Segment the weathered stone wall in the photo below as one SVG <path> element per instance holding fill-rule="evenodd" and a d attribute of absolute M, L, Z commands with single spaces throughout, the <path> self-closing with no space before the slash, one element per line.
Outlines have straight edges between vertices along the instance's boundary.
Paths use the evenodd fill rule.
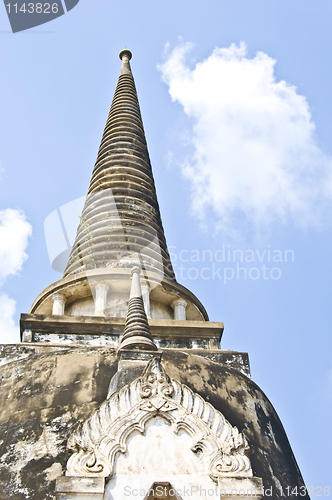
<path fill-rule="evenodd" d="M 20 500 L 27 499 L 42 500 L 53 499 L 55 478 L 63 473 L 69 456 L 66 450 L 66 442 L 71 431 L 76 422 L 89 416 L 92 411 L 105 399 L 110 378 L 115 373 L 117 366 L 115 351 L 104 348 L 61 348 L 4 346 L 2 357 L 2 365 L 0 369 L 1 386 L 0 401 L 0 427 L 1 431 L 0 466 L 0 498 Z"/>
<path fill-rule="evenodd" d="M 96 407 L 106 398 L 110 380 L 117 370 L 116 351 L 105 347 L 85 347 L 26 345 L 3 346 L 0 371 L 1 384 L 0 409 L 1 446 L 0 453 L 0 499 L 21 500 L 25 499 L 44 500 L 53 499 L 55 478 L 64 473 L 69 455 L 66 450 L 66 441 L 78 422 L 87 418 Z M 168 375 L 191 388 L 222 413 L 229 422 L 243 432 L 249 442 L 251 462 L 254 476 L 262 478 L 265 488 L 272 488 L 272 498 L 281 499 L 281 487 L 286 491 L 287 486 L 302 486 L 303 482 L 283 428 L 271 404 L 257 385 L 236 369 L 200 356 L 197 350 L 195 354 L 169 350 L 163 351 L 162 362 Z M 137 367 L 131 373 L 129 368 L 125 383 L 139 375 Z"/>

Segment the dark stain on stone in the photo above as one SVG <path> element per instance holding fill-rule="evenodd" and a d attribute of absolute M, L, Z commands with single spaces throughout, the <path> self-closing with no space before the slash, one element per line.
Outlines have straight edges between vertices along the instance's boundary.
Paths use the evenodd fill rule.
<path fill-rule="evenodd" d="M 49 482 L 45 470 L 49 468 L 53 465 L 55 461 L 54 457 L 50 456 L 45 456 L 38 460 L 32 459 L 21 471 L 21 481 L 30 492 L 31 490 L 32 496 L 29 498 L 34 498 L 35 486 L 37 482 L 39 486 L 38 496 L 41 498 L 53 500 L 54 496 L 55 480 Z M 59 462 L 59 456 L 57 456 L 56 461 Z M 62 453 L 62 458 L 65 458 Z"/>

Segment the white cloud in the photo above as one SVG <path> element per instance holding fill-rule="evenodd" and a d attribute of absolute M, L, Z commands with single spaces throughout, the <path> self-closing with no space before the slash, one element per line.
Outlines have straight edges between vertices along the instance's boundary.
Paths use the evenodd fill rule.
<path fill-rule="evenodd" d="M 14 343 L 19 342 L 19 329 L 14 320 L 13 315 L 14 317 L 16 303 L 14 299 L 10 298 L 4 293 L 0 293 L 0 344 Z"/>
<path fill-rule="evenodd" d="M 25 251 L 28 244 L 28 240 L 32 233 L 32 227 L 26 220 L 24 213 L 18 210 L 8 208 L 4 210 L 0 211 L 0 285 L 1 287 L 9 276 L 18 274 L 27 258 Z M 17 325 L 15 325 L 14 317 L 16 301 L 4 293 L 0 293 L 0 343 L 14 343 L 19 341 L 19 333 Z"/>
<path fill-rule="evenodd" d="M 28 244 L 28 239 L 32 233 L 32 226 L 26 221 L 25 214 L 21 211 L 8 208 L 4 210 L 0 211 L 0 285 L 11 275 L 17 274 L 22 268 L 23 264 L 27 258 L 25 251 Z"/>
<path fill-rule="evenodd" d="M 274 73 L 275 60 L 260 51 L 252 58 L 248 58 L 245 44 L 241 43 L 239 47 L 234 44 L 227 48 L 216 48 L 210 56 L 191 69 L 185 62 L 186 55 L 192 49 L 192 44 L 182 44 L 166 55 L 165 62 L 159 67 L 172 99 L 179 102 L 188 116 L 193 119 L 192 139 L 193 153 L 182 166 L 183 173 L 190 183 L 192 192 L 192 212 L 203 220 L 207 220 L 207 215 L 212 216 L 218 228 L 228 232 L 244 225 L 260 230 L 273 222 L 286 223 L 290 221 L 302 226 L 321 223 L 324 206 L 332 201 L 332 159 L 324 154 L 318 146 L 315 137 L 315 128 L 306 99 L 297 93 L 296 88 L 284 81 L 277 82 Z"/>

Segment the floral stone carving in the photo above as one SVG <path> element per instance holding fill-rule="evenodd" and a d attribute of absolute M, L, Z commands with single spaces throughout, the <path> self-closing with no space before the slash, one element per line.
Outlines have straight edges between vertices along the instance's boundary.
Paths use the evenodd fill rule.
<path fill-rule="evenodd" d="M 222 477 L 253 477 L 250 461 L 247 455 L 249 448 L 246 438 L 225 419 L 223 415 L 201 397 L 186 386 L 175 380 L 169 378 L 159 360 L 155 358 L 150 361 L 142 375 L 104 401 L 92 414 L 68 439 L 68 450 L 74 452 L 67 464 L 66 476 L 97 477 L 112 477 L 116 453 L 125 453 L 127 449 L 127 439 L 135 430 L 144 433 L 146 423 L 155 417 L 161 417 L 170 423 L 175 434 L 184 429 L 192 438 L 192 452 L 201 454 L 206 472 L 216 483 Z"/>

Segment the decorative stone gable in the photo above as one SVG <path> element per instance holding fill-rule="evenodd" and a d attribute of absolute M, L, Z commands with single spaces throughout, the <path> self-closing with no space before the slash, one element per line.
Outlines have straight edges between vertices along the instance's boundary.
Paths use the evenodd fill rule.
<path fill-rule="evenodd" d="M 186 386 L 175 380 L 169 378 L 158 358 L 152 358 L 142 375 L 109 397 L 69 438 L 68 449 L 74 453 L 67 463 L 67 476 L 93 477 L 111 478 L 113 474 L 116 455 L 126 453 L 128 438 L 136 431 L 143 434 L 149 421 L 157 417 L 164 419 L 171 427 L 175 436 L 183 431 L 191 437 L 191 453 L 200 457 L 202 472 L 218 484 L 220 478 L 231 477 L 241 478 L 253 476 L 250 461 L 247 455 L 249 448 L 246 438 L 225 419 L 223 415 L 201 397 Z"/>

